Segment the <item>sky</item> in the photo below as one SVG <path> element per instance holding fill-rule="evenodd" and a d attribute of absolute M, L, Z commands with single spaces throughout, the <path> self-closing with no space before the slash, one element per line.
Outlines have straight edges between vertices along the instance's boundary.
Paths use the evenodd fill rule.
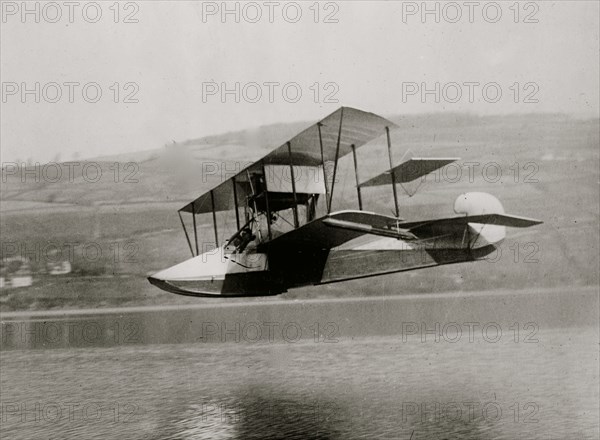
<path fill-rule="evenodd" d="M 428 2 L 425 6 L 430 12 L 423 15 L 422 2 L 227 2 L 148 1 L 124 2 L 25 3 L 31 12 L 23 14 L 23 2 L 2 1 L 1 42 L 1 162 L 69 160 L 160 148 L 172 142 L 279 122 L 317 121 L 342 105 L 386 115 L 456 111 L 487 115 L 514 113 L 557 112 L 585 118 L 599 117 L 599 3 L 595 1 L 483 2 Z"/>

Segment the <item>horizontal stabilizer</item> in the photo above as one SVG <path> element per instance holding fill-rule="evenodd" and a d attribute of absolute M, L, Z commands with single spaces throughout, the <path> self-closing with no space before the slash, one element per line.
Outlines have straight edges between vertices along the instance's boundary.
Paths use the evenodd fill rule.
<path fill-rule="evenodd" d="M 459 160 L 459 158 L 412 158 L 387 171 L 372 178 L 360 184 L 359 187 L 368 187 L 392 184 L 392 172 L 393 170 L 396 183 L 408 183 L 428 174 L 448 164 Z"/>
<path fill-rule="evenodd" d="M 483 214 L 481 215 L 475 215 L 433 220 L 417 222 L 410 222 L 400 223 L 398 226 L 405 229 L 412 230 L 427 226 L 447 227 L 450 228 L 454 226 L 463 226 L 469 223 L 487 224 L 500 226 L 517 227 L 528 227 L 543 223 L 542 221 L 535 219 L 504 214 Z"/>

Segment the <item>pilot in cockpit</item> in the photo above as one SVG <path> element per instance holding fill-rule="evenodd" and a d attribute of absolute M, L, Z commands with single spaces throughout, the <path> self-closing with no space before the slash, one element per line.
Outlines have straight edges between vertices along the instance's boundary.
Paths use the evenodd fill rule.
<path fill-rule="evenodd" d="M 250 243 L 256 239 L 256 236 L 251 231 L 250 227 L 247 226 L 241 229 L 239 233 L 235 235 L 227 246 L 228 248 L 233 247 L 236 252 L 243 252 L 248 245 Z"/>

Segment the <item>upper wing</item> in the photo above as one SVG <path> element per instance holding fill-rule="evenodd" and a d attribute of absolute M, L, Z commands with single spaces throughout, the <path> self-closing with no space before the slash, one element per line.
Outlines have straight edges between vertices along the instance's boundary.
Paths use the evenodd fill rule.
<path fill-rule="evenodd" d="M 235 208 L 234 185 L 236 190 L 238 203 L 242 201 L 244 197 L 252 194 L 249 177 L 256 175 L 264 175 L 268 186 L 282 187 L 275 182 L 268 182 L 268 168 L 279 165 L 306 167 L 310 167 L 319 175 L 323 175 L 322 162 L 341 158 L 352 151 L 352 144 L 357 148 L 384 134 L 386 127 L 395 128 L 395 124 L 380 116 L 349 107 L 342 107 L 317 123 L 310 126 L 289 141 L 274 150 L 258 161 L 247 167 L 237 174 L 183 207 L 180 211 L 195 213 L 205 213 L 215 211 L 229 210 Z M 324 193 L 324 179 L 320 181 L 323 188 L 311 188 L 312 193 Z M 301 182 L 300 175 L 309 175 L 298 169 L 294 177 Z"/>

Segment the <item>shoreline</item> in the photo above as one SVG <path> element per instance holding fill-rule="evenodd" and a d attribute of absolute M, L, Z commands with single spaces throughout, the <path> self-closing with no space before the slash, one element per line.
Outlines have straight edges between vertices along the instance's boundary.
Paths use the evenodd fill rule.
<path fill-rule="evenodd" d="M 141 345 L 196 343 L 239 343 L 253 345 L 261 343 L 312 341 L 316 343 L 343 342 L 366 336 L 409 336 L 421 342 L 453 342 L 453 335 L 464 338 L 478 335 L 479 340 L 487 342 L 533 339 L 540 331 L 557 328 L 599 327 L 599 296 L 597 287 L 582 287 L 568 291 L 564 288 L 490 291 L 479 291 L 463 293 L 403 295 L 344 298 L 322 298 L 311 300 L 285 300 L 277 299 L 210 304 L 129 307 L 121 308 L 0 313 L 1 326 L 0 351 L 30 349 L 121 347 Z"/>
<path fill-rule="evenodd" d="M 75 316 L 82 316 L 102 314 L 120 314 L 185 310 L 198 310 L 210 308 L 221 308 L 249 306 L 254 307 L 271 305 L 310 304 L 345 303 L 376 301 L 388 301 L 463 298 L 515 295 L 545 295 L 567 293 L 569 288 L 565 286 L 554 288 L 530 288 L 516 290 L 508 289 L 498 289 L 486 291 L 472 291 L 433 293 L 415 293 L 353 297 L 318 298 L 310 299 L 286 299 L 279 296 L 252 297 L 255 300 L 242 300 L 233 297 L 231 302 L 224 302 L 224 297 L 214 297 L 220 302 L 212 304 L 208 302 L 204 302 L 197 304 L 173 305 L 149 305 L 99 308 L 38 310 L 30 311 L 20 310 L 16 311 L 0 312 L 0 321 L 29 317 L 34 318 L 40 317 Z M 600 296 L 600 286 L 577 286 L 576 291 L 595 292 Z M 211 301 L 212 299 L 202 298 L 203 301 Z"/>

